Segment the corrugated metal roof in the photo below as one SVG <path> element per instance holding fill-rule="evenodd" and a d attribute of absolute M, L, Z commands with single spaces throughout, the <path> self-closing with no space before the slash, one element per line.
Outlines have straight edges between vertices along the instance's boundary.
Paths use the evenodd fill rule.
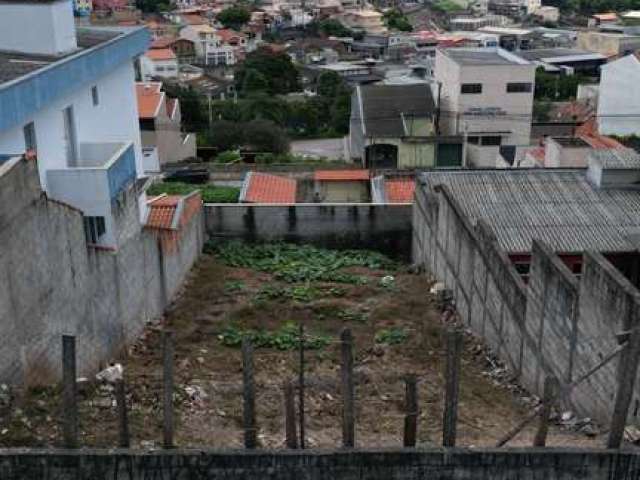
<path fill-rule="evenodd" d="M 640 189 L 636 187 L 596 189 L 588 183 L 584 170 L 519 170 L 497 171 L 483 171 L 429 172 L 422 175 L 429 188 L 439 184 L 447 185 L 466 216 L 474 223 L 481 219 L 489 225 L 504 250 L 511 253 L 531 251 L 532 239 L 542 240 L 559 252 L 581 252 L 588 250 L 607 252 L 634 251 L 635 246 L 628 236 L 640 233 Z"/>

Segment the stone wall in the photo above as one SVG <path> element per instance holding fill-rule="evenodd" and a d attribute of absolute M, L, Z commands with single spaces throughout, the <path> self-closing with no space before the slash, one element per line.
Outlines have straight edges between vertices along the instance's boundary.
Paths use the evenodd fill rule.
<path fill-rule="evenodd" d="M 141 480 L 145 479 L 170 480 L 224 479 L 229 480 L 328 480 L 426 480 L 525 480 L 534 479 L 557 480 L 636 480 L 640 474 L 640 456 L 636 453 L 601 450 L 568 450 L 548 448 L 544 449 L 457 449 L 407 450 L 293 451 L 276 453 L 265 451 L 237 451 L 233 452 L 180 450 L 148 452 L 83 450 L 77 451 L 0 450 L 0 477 L 4 480 L 29 480 L 37 478 L 88 480 Z"/>
<path fill-rule="evenodd" d="M 0 295 L 0 382 L 35 384 L 49 382 L 58 378 L 61 360 L 61 335 L 67 334 L 77 335 L 78 374 L 86 375 L 99 368 L 127 342 L 138 335 L 147 321 L 159 315 L 180 286 L 188 270 L 198 256 L 204 241 L 203 216 L 201 211 L 184 229 L 176 252 L 163 252 L 154 232 L 140 229 L 121 244 L 116 252 L 87 247 L 81 213 L 68 206 L 48 199 L 40 190 L 35 163 L 22 161 L 0 176 Z"/>
<path fill-rule="evenodd" d="M 411 240 L 411 204 L 311 204 L 277 205 L 216 204 L 205 204 L 205 220 L 207 233 L 212 240 L 241 239 L 247 241 L 284 241 L 296 243 L 308 243 L 330 248 L 365 248 L 378 250 L 394 256 L 402 255 L 409 256 Z"/>
<path fill-rule="evenodd" d="M 540 396 L 545 376 L 553 375 L 566 385 L 594 367 L 618 346 L 616 334 L 626 331 L 635 324 L 640 313 L 640 295 L 633 285 L 601 255 L 596 253 L 585 253 L 581 279 L 577 278 L 543 242 L 533 242 L 529 284 L 524 283 L 488 228 L 481 222 L 472 226 L 464 216 L 445 185 L 432 191 L 418 189 L 414 209 L 413 260 L 453 291 L 457 308 L 464 323 L 485 340 L 491 349 L 506 362 L 520 383 Z M 614 402 L 618 365 L 626 361 L 622 355 L 608 364 L 573 391 L 565 406 L 605 424 L 609 422 Z M 637 395 L 630 410 L 629 422 L 636 422 L 640 407 Z"/>

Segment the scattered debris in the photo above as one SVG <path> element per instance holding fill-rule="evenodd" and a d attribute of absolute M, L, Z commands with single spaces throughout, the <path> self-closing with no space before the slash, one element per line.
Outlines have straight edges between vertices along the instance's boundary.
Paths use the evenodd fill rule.
<path fill-rule="evenodd" d="M 387 275 L 382 278 L 380 282 L 381 286 L 386 288 L 390 288 L 395 286 L 395 277 L 390 275 Z"/>
<path fill-rule="evenodd" d="M 96 376 L 96 380 L 107 383 L 114 383 L 118 381 L 123 379 L 123 368 L 120 363 L 116 363 L 99 372 Z"/>
<path fill-rule="evenodd" d="M 636 444 L 640 442 L 640 429 L 635 426 L 631 425 L 627 425 L 624 430 L 624 437 L 625 441 Z"/>

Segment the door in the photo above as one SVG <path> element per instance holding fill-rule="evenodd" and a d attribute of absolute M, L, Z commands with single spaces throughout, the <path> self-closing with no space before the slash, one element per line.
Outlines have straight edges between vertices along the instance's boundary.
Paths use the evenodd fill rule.
<path fill-rule="evenodd" d="M 64 145 L 67 164 L 68 167 L 73 167 L 77 166 L 77 141 L 76 137 L 74 116 L 73 107 L 69 106 L 63 110 L 64 132 Z"/>

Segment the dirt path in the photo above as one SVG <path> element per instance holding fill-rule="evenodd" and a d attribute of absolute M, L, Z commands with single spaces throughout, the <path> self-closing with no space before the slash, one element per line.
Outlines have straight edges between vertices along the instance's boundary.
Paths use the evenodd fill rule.
<path fill-rule="evenodd" d="M 390 272 L 353 267 L 345 272 L 367 279 L 366 284 L 322 283 L 293 286 L 275 279 L 270 274 L 225 266 L 213 255 L 203 255 L 183 292 L 167 314 L 165 322 L 176 332 L 176 404 L 178 413 L 177 442 L 180 446 L 240 447 L 242 439 L 242 369 L 239 349 L 223 345 L 219 337 L 248 328 L 274 332 L 288 322 L 304 321 L 309 334 L 329 343 L 324 347 L 307 353 L 307 404 L 309 446 L 338 447 L 341 436 L 338 379 L 339 332 L 346 324 L 352 329 L 356 345 L 357 444 L 365 447 L 401 445 L 404 408 L 404 375 L 411 373 L 418 375 L 420 405 L 419 440 L 422 445 L 439 444 L 441 436 L 443 377 L 442 327 L 426 278 L 396 271 L 393 287 L 382 286 L 381 279 Z M 459 445 L 490 446 L 525 415 L 529 408 L 512 391 L 489 376 L 486 352 L 475 338 L 465 337 L 459 418 Z M 124 358 L 131 408 L 131 429 L 136 447 L 158 445 L 161 438 L 161 350 L 160 325 L 151 325 Z M 260 443 L 267 448 L 284 446 L 282 382 L 297 375 L 297 352 L 267 348 L 256 349 L 257 415 Z M 60 436 L 56 420 L 59 414 L 57 390 L 50 388 L 32 391 L 22 404 L 20 413 L 0 421 L 0 446 L 53 445 Z M 81 403 L 83 445 L 114 446 L 117 440 L 116 416 L 109 389 L 103 386 L 86 390 Z M 603 440 L 553 427 L 549 443 L 553 445 L 599 446 Z M 393 345 L 376 342 L 383 330 L 403 338 Z M 511 444 L 530 445 L 533 434 L 531 427 Z"/>

